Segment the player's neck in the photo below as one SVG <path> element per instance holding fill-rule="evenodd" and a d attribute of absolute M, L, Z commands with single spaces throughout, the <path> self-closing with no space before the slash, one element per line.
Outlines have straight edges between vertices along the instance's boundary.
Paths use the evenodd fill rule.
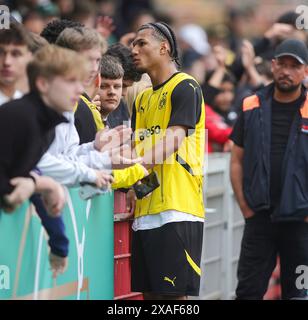
<path fill-rule="evenodd" d="M 150 76 L 153 87 L 155 87 L 163 83 L 167 80 L 175 73 L 178 71 L 175 66 L 174 63 L 169 63 L 165 65 L 160 65 L 159 67 L 152 70 L 148 72 L 149 76 Z"/>

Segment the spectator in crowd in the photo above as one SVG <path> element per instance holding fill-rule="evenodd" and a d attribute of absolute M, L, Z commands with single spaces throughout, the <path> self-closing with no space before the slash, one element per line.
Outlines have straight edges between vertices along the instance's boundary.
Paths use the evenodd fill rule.
<path fill-rule="evenodd" d="M 200 267 L 204 211 L 202 191 L 202 166 L 204 154 L 204 132 L 205 114 L 201 89 L 197 82 L 187 74 L 179 72 L 175 63 L 179 63 L 177 44 L 174 32 L 169 26 L 163 23 L 150 23 L 141 27 L 137 33 L 137 37 L 133 42 L 133 56 L 136 67 L 140 72 L 147 72 L 151 79 L 153 87 L 146 90 L 138 95 L 133 111 L 132 124 L 137 153 L 143 155 L 143 164 L 147 169 L 156 173 L 160 182 L 160 186 L 154 190 L 150 196 L 139 199 L 134 203 L 135 197 L 133 191 L 129 191 L 131 196 L 129 204 L 134 214 L 132 249 L 132 290 L 144 292 L 145 299 L 186 299 L 186 295 L 199 295 Z M 189 143 L 194 139 L 194 145 L 188 154 L 186 147 Z M 167 163 L 166 159 L 170 159 L 171 163 Z"/>
<path fill-rule="evenodd" d="M 57 45 L 74 50 L 86 57 L 89 62 L 91 70 L 89 77 L 86 81 L 85 86 L 85 91 L 82 95 L 80 100 L 75 110 L 75 125 L 79 135 L 80 140 L 80 144 L 93 141 L 98 130 L 102 129 L 101 117 L 95 105 L 92 104 L 92 100 L 95 96 L 99 87 L 99 72 L 101 57 L 107 50 L 107 45 L 105 41 L 96 30 L 83 27 L 78 27 L 74 28 L 66 28 L 59 36 L 56 42 Z"/>
<path fill-rule="evenodd" d="M 238 283 L 236 291 L 237 299 L 262 299 L 267 289 L 270 277 L 276 265 L 277 253 L 280 257 L 280 262 L 282 293 L 282 299 L 307 299 L 307 290 L 296 286 L 298 276 L 296 270 L 299 265 L 308 265 L 307 243 L 308 235 L 308 225 L 307 176 L 307 123 L 308 105 L 306 89 L 302 86 L 302 81 L 308 73 L 308 51 L 305 43 L 296 39 L 289 39 L 282 42 L 276 49 L 272 63 L 272 69 L 274 82 L 243 100 L 243 110 L 238 119 L 231 136 L 234 143 L 231 156 L 231 180 L 235 195 L 245 219 L 245 226 L 238 269 Z"/>
<path fill-rule="evenodd" d="M 67 18 L 70 20 L 79 22 L 80 23 L 86 27 L 91 28 L 95 28 L 96 16 L 96 4 L 90 1 L 79 0 L 75 0 L 74 3 L 74 7 L 72 11 Z"/>
<path fill-rule="evenodd" d="M 270 64 L 263 61 L 263 69 L 261 66 L 257 67 L 257 63 L 254 50 L 252 43 L 247 40 L 243 40 L 241 48 L 241 58 L 244 69 L 244 72 L 241 79 L 237 84 L 235 92 L 235 98 L 233 104 L 234 108 L 233 109 L 237 114 L 241 111 L 242 103 L 243 99 L 248 96 L 254 93 L 259 89 L 268 84 L 272 81 L 272 77 L 270 68 Z M 262 60 L 260 56 L 258 60 Z"/>
<path fill-rule="evenodd" d="M 232 145 L 231 140 L 230 142 L 229 137 L 232 131 L 232 127 L 227 125 L 223 118 L 209 106 L 205 104 L 206 120 L 205 126 L 208 134 L 207 153 L 218 152 L 230 152 Z"/>
<path fill-rule="evenodd" d="M 112 112 L 110 114 L 108 118 L 108 122 L 110 127 L 115 127 L 129 121 L 130 119 L 130 114 L 126 103 L 124 100 L 127 96 L 127 92 L 133 85 L 141 80 L 141 73 L 137 71 L 133 61 L 132 53 L 130 49 L 119 43 L 111 46 L 107 49 L 106 54 L 113 57 L 117 58 L 120 62 L 122 66 L 124 71 L 122 91 L 122 98 L 118 107 Z"/>
<path fill-rule="evenodd" d="M 305 30 L 299 30 L 296 26 L 296 22 L 299 14 L 294 11 L 288 11 L 280 16 L 264 34 L 260 39 L 254 41 L 254 51 L 256 56 L 259 56 L 267 60 L 271 60 L 276 46 L 282 41 L 289 38 L 298 39 L 307 42 L 307 38 Z M 241 60 L 241 56 L 239 53 L 230 68 L 231 72 L 232 72 L 237 80 L 241 78 L 244 71 L 244 67 Z"/>
<path fill-rule="evenodd" d="M 188 49 L 183 52 L 182 57 L 182 67 L 183 71 L 194 77 L 198 82 L 201 86 L 204 83 L 206 71 L 206 67 L 204 59 L 204 56 L 197 52 L 193 49 Z"/>
<path fill-rule="evenodd" d="M 34 169 L 43 154 L 53 141 L 56 125 L 67 121 L 63 113 L 72 109 L 83 89 L 82 82 L 86 74 L 86 62 L 73 52 L 53 46 L 45 46 L 36 53 L 34 60 L 30 62 L 27 69 L 30 87 L 30 93 L 19 99 L 4 104 L 0 109 L 1 150 L 7 150 L 1 154 L 0 160 L 1 184 L 0 191 L 2 206 L 15 208 L 19 204 L 31 196 L 35 189 L 35 180 L 41 181 L 38 175 L 30 175 L 30 171 Z M 65 203 L 61 199 L 63 190 L 55 184 L 54 191 L 45 192 L 43 199 L 51 213 L 59 213 Z M 58 271 L 63 271 L 66 264 L 65 257 L 60 265 L 55 257 L 60 252 L 51 252 L 51 262 L 57 261 L 56 265 L 51 265 L 56 275 Z M 18 197 L 6 196 L 12 192 L 20 193 Z M 41 191 L 44 183 L 40 182 L 36 191 Z M 19 161 L 22 154 L 23 161 Z M 60 229 L 57 234 L 62 233 Z M 53 180 L 49 179 L 49 184 Z M 79 68 L 75 68 L 77 64 Z"/>
<path fill-rule="evenodd" d="M 213 108 L 206 104 L 205 105 L 206 119 L 205 126 L 208 131 L 207 151 L 208 153 L 215 152 L 225 152 L 230 151 L 231 144 L 229 138 L 229 136 L 232 130 L 231 126 L 227 125 L 223 117 L 219 114 L 213 110 Z M 201 86 L 205 79 L 206 69 L 204 60 L 204 56 L 200 54 L 192 49 L 187 49 L 182 56 L 182 62 L 183 70 L 196 79 Z"/>
<path fill-rule="evenodd" d="M 203 56 L 205 56 L 209 54 L 211 49 L 210 45 L 208 42 L 208 40 L 206 32 L 199 26 L 195 24 L 188 24 L 181 27 L 178 32 L 179 40 L 184 51 L 190 49 L 194 50 L 194 51 Z"/>
<path fill-rule="evenodd" d="M 100 89 L 98 93 L 100 98 L 101 105 L 100 108 L 100 113 L 105 127 L 106 126 L 110 126 L 108 121 L 108 117 L 113 111 L 117 109 L 120 103 L 122 96 L 123 81 L 124 71 L 119 61 L 115 58 L 107 54 L 102 57 L 100 74 L 101 72 L 101 80 Z"/>
<path fill-rule="evenodd" d="M 74 9 L 74 0 L 54 0 L 54 1 L 57 6 L 59 10 L 61 19 L 63 19 L 69 15 Z"/>
<path fill-rule="evenodd" d="M 69 186 L 75 185 L 81 182 L 95 183 L 96 180 L 98 187 L 111 182 L 108 175 L 104 172 L 99 170 L 106 170 L 110 172 L 111 167 L 120 169 L 138 162 L 140 159 L 128 159 L 122 156 L 118 147 L 130 138 L 130 129 L 121 127 L 109 131 L 99 132 L 98 133 L 94 142 L 96 127 L 93 131 L 94 136 L 90 142 L 79 146 L 80 142 L 79 137 L 74 124 L 74 114 L 68 112 L 66 115 L 70 122 L 57 127 L 55 140 L 38 165 L 40 170 L 44 173 L 53 177 L 58 181 Z M 64 21 L 60 20 L 49 25 L 42 33 L 50 38 L 54 39 L 57 32 L 61 30 L 69 32 L 62 34 L 63 37 L 59 39 L 67 46 L 78 48 L 84 44 L 80 43 L 84 40 L 81 36 L 84 32 L 87 36 L 84 46 L 92 45 L 95 49 L 95 59 L 91 55 L 86 58 L 92 61 L 88 69 L 89 78 L 96 76 L 98 68 L 96 60 L 100 61 L 101 43 L 96 43 L 94 39 L 100 39 L 95 30 L 92 33 L 89 29 L 84 30 L 78 26 L 73 32 L 73 28 L 66 28 L 66 25 L 71 25 L 71 21 Z M 88 124 L 83 118 L 84 126 L 90 125 L 94 123 L 93 116 Z M 119 152 L 114 151 L 110 158 L 109 153 L 113 148 Z M 74 34 L 73 38 L 67 37 L 67 34 Z M 91 112 L 87 105 L 85 110 L 89 110 L 91 116 Z M 111 137 L 115 138 L 110 142 Z"/>
<path fill-rule="evenodd" d="M 38 34 L 40 34 L 43 29 L 45 25 L 45 21 L 42 15 L 35 11 L 30 11 L 29 13 L 24 16 L 22 20 L 23 22 L 24 27 L 29 31 Z"/>
<path fill-rule="evenodd" d="M 31 53 L 29 60 L 32 59 L 34 53 L 43 46 L 48 44 L 48 42 L 43 38 L 37 34 L 33 33 L 34 32 L 29 32 L 28 35 L 28 41 L 29 49 Z M 20 74 L 20 76 L 16 84 L 16 88 L 23 94 L 28 93 L 29 91 L 29 86 L 28 79 L 25 69 L 24 72 Z"/>
<path fill-rule="evenodd" d="M 214 111 L 221 115 L 224 119 L 225 123 L 230 126 L 232 126 L 236 120 L 237 116 L 236 112 L 234 110 L 233 104 L 235 93 L 235 80 L 233 76 L 229 73 L 225 71 L 224 73 L 218 74 L 219 69 L 217 69 L 212 73 L 208 74 L 209 81 L 208 82 L 211 87 L 215 89 L 215 94 L 210 104 Z M 208 99 L 206 102 L 209 103 Z"/>
<path fill-rule="evenodd" d="M 153 12 L 145 9 L 139 9 L 141 10 L 137 10 L 132 16 L 130 27 L 129 31 L 136 33 L 139 28 L 143 25 L 147 23 L 152 23 L 156 21 L 155 13 L 154 15 Z"/>
<path fill-rule="evenodd" d="M 101 67 L 101 85 L 98 93 L 100 98 L 100 111 L 103 122 L 105 126 L 110 126 L 109 121 L 109 117 L 119 106 L 122 98 L 123 78 L 125 73 L 118 59 L 112 56 L 106 54 L 102 56 Z M 149 174 L 145 167 L 137 164 L 124 170 L 113 170 L 114 181 L 112 184 L 113 189 L 127 188 L 130 187 L 139 180 Z"/>
<path fill-rule="evenodd" d="M 20 24 L 11 22 L 10 29 L 4 29 L 0 30 L 0 106 L 12 99 L 16 99 L 22 97 L 22 92 L 17 88 L 18 81 L 22 79 L 26 73 L 26 67 L 31 58 L 31 53 L 29 45 L 29 35 Z"/>

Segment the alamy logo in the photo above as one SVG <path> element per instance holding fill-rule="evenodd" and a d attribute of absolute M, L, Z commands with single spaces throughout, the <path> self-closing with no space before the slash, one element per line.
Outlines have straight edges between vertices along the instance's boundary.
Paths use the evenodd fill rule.
<path fill-rule="evenodd" d="M 301 265 L 297 267 L 295 272 L 297 273 L 295 274 L 299 274 L 299 275 L 296 280 L 296 288 L 300 290 L 303 289 L 308 290 L 308 266 L 302 265 Z"/>
<path fill-rule="evenodd" d="M 2 5 L 0 5 L 0 29 L 9 29 L 10 27 L 10 12 L 8 6 Z"/>
<path fill-rule="evenodd" d="M 10 288 L 10 272 L 9 267 L 4 265 L 0 265 L 0 290 L 9 290 Z"/>
<path fill-rule="evenodd" d="M 308 28 L 308 6 L 304 5 L 299 5 L 298 7 L 297 5 L 295 12 L 300 15 L 298 17 L 296 20 L 296 28 L 300 30 L 304 29 L 307 30 Z"/>

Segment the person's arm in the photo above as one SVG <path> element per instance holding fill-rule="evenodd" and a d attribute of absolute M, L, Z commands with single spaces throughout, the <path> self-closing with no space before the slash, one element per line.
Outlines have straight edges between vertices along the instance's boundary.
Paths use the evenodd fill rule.
<path fill-rule="evenodd" d="M 11 193 L 4 195 L 2 201 L 1 205 L 3 208 L 5 212 L 10 213 L 14 211 L 35 192 L 35 183 L 33 179 L 32 178 L 20 177 L 15 177 L 9 181 L 10 185 L 13 187 L 13 191 Z"/>
<path fill-rule="evenodd" d="M 294 28 L 292 25 L 283 23 L 274 23 L 269 29 L 265 31 L 263 37 L 254 43 L 254 50 L 257 56 L 261 55 L 268 50 L 271 46 L 271 45 L 275 43 L 277 39 L 284 39 L 292 37 L 292 34 L 294 30 Z"/>
<path fill-rule="evenodd" d="M 53 155 L 48 152 L 43 155 L 37 166 L 40 171 L 44 175 L 51 177 L 60 183 L 66 186 L 77 186 L 81 183 L 94 183 L 99 189 L 109 184 L 111 176 L 106 172 L 102 170 L 95 170 L 88 167 L 84 164 L 79 161 L 68 160 L 63 157 Z"/>
<path fill-rule="evenodd" d="M 62 216 L 56 217 L 50 217 L 45 207 L 42 199 L 39 194 L 34 194 L 30 199 L 34 206 L 43 226 L 47 233 L 49 237 L 48 243 L 50 248 L 49 260 L 52 272 L 54 277 L 59 273 L 63 273 L 67 266 L 67 258 L 69 251 L 69 241 L 66 235 L 65 230 L 65 225 Z"/>
<path fill-rule="evenodd" d="M 262 83 L 262 78 L 256 69 L 254 61 L 255 55 L 254 49 L 252 44 L 247 40 L 243 40 L 242 46 L 241 49 L 242 62 L 245 69 L 247 75 L 249 79 L 249 83 L 250 83 L 252 87 L 259 87 Z"/>
<path fill-rule="evenodd" d="M 146 168 L 149 169 L 153 168 L 156 164 L 161 164 L 168 158 L 177 151 L 180 147 L 187 134 L 188 127 L 183 126 L 172 126 L 168 127 L 167 131 L 163 138 L 148 151 L 144 153 L 142 165 Z"/>
<path fill-rule="evenodd" d="M 243 191 L 243 168 L 244 146 L 244 113 L 245 112 L 241 111 L 232 131 L 230 138 L 234 143 L 231 151 L 230 170 L 230 174 L 231 182 L 234 192 L 236 198 L 240 208 L 243 214 L 244 218 L 248 218 L 254 215 L 254 213 L 249 207 L 245 199 Z"/>
<path fill-rule="evenodd" d="M 178 84 L 171 94 L 171 102 L 172 108 L 167 130 L 162 138 L 147 152 L 146 151 L 143 157 L 143 164 L 147 169 L 151 168 L 156 164 L 161 164 L 174 153 L 177 152 L 185 138 L 194 131 L 196 125 L 200 118 L 201 113 L 201 109 L 203 106 L 202 92 L 200 87 L 196 81 L 191 79 L 186 79 Z"/>
<path fill-rule="evenodd" d="M 95 171 L 89 168 L 83 164 L 73 160 L 69 161 L 64 159 L 60 156 L 53 155 L 47 151 L 43 156 L 39 162 L 37 166 L 43 175 L 50 176 L 58 182 L 64 185 L 69 186 L 75 186 L 83 182 L 95 183 L 96 177 Z"/>
<path fill-rule="evenodd" d="M 222 145 L 228 141 L 232 128 L 230 127 L 224 122 L 222 117 L 213 110 L 210 106 L 206 106 L 206 128 L 208 131 L 208 137 L 209 141 L 218 143 Z"/>
<path fill-rule="evenodd" d="M 230 175 L 232 187 L 236 198 L 240 208 L 244 217 L 245 218 L 249 218 L 253 216 L 254 212 L 250 208 L 247 203 L 244 196 L 243 189 L 243 163 L 244 149 L 234 144 L 231 152 Z"/>
<path fill-rule="evenodd" d="M 217 67 L 215 68 L 214 72 L 208 82 L 209 85 L 215 88 L 219 88 L 221 84 L 226 71 L 225 63 L 227 54 L 226 49 L 221 46 L 216 46 L 213 48 L 213 52 L 217 62 Z"/>
<path fill-rule="evenodd" d="M 125 158 L 113 151 L 118 149 L 120 146 L 131 140 L 131 129 L 121 125 L 115 128 L 109 130 L 103 129 L 97 133 L 94 141 L 86 144 L 79 145 L 76 142 L 66 149 L 64 157 L 81 162 L 90 167 L 99 170 L 110 170 L 113 168 L 122 169 L 140 162 L 137 158 Z"/>
<path fill-rule="evenodd" d="M 36 187 L 34 192 L 41 194 L 46 210 L 50 216 L 55 217 L 59 216 L 64 206 L 66 201 L 65 194 L 63 187 L 53 179 L 51 177 L 43 176 L 38 175 L 36 172 L 32 171 L 31 174 L 33 178 L 34 176 L 35 182 Z"/>
<path fill-rule="evenodd" d="M 142 165 L 138 164 L 137 164 L 133 166 L 125 169 L 119 170 L 113 170 L 113 173 L 114 181 L 112 184 L 112 189 L 128 188 L 130 187 L 143 178 L 148 175 L 148 171 Z"/>

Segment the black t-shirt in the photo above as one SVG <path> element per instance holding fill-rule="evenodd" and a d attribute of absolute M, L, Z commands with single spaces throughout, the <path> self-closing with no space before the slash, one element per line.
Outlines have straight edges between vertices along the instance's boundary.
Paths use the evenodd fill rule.
<path fill-rule="evenodd" d="M 91 111 L 85 102 L 81 99 L 78 101 L 78 105 L 75 114 L 74 113 L 75 119 L 75 126 L 77 130 L 80 140 L 80 144 L 91 142 L 95 139 L 96 132 L 97 130 L 95 122 L 93 115 Z M 91 100 L 86 94 L 82 94 L 89 100 Z"/>
<path fill-rule="evenodd" d="M 201 115 L 202 101 L 202 92 L 200 87 L 198 83 L 191 79 L 185 79 L 178 84 L 174 89 L 171 95 L 171 100 L 172 108 L 168 125 L 168 127 L 175 126 L 184 126 L 190 129 L 195 129 L 196 125 L 199 121 Z M 135 104 L 133 108 L 132 123 L 132 129 L 135 130 Z M 163 86 L 174 77 L 177 73 L 170 78 L 166 81 L 158 86 L 154 87 L 153 90 L 157 90 Z M 193 132 L 189 131 L 190 135 Z"/>
<path fill-rule="evenodd" d="M 125 124 L 126 121 L 127 123 L 130 119 L 130 115 L 127 106 L 123 100 L 121 100 L 119 106 L 113 111 L 109 114 L 107 120 L 107 124 L 109 127 L 110 128 L 114 128 L 117 126 Z"/>
<path fill-rule="evenodd" d="M 273 99 L 272 104 L 272 118 L 271 141 L 271 150 L 270 165 L 271 167 L 270 186 L 271 207 L 275 207 L 279 201 L 281 193 L 282 164 L 286 149 L 291 126 L 296 113 L 303 103 L 303 96 L 294 101 L 289 103 L 282 103 Z M 237 145 L 244 148 L 244 113 L 241 112 L 230 136 L 230 139 Z"/>

